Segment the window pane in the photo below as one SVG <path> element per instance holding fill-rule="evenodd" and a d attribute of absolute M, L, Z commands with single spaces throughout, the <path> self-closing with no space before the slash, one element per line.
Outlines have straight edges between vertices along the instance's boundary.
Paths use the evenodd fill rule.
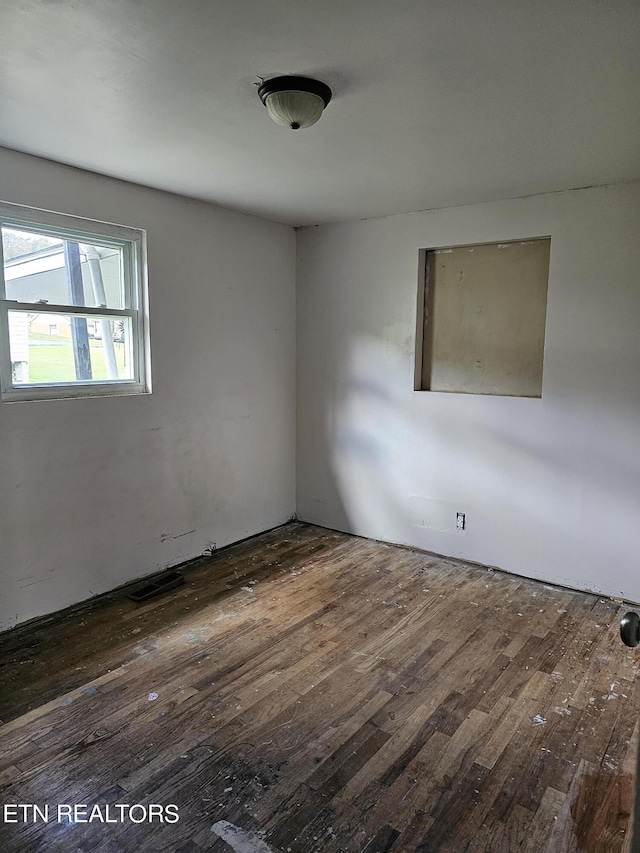
<path fill-rule="evenodd" d="M 4 226 L 2 230 L 6 298 L 22 302 L 45 303 L 64 305 L 117 308 L 125 308 L 122 268 L 122 248 L 69 241 L 33 231 L 20 230 Z"/>
<path fill-rule="evenodd" d="M 133 380 L 131 318 L 98 318 L 46 313 L 37 314 L 18 311 L 8 311 L 12 377 L 14 386 L 42 383 L 102 382 L 108 380 Z"/>

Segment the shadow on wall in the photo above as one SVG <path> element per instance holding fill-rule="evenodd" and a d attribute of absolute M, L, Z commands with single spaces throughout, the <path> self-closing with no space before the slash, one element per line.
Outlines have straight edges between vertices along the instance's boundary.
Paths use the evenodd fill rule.
<path fill-rule="evenodd" d="M 335 411 L 326 427 L 335 478 L 350 530 L 358 534 L 414 546 L 502 567 L 515 572 L 640 600 L 640 583 L 631 561 L 634 553 L 630 520 L 640 514 L 640 446 L 637 432 L 630 429 L 634 406 L 606 381 L 568 390 L 545 388 L 543 400 L 412 391 L 406 356 L 374 338 L 359 337 L 347 351 L 338 384 Z M 603 354 L 573 353 L 570 358 L 594 363 L 590 376 L 616 376 L 616 364 L 601 365 Z M 468 529 L 463 537 L 455 530 L 456 508 L 467 513 Z"/>
<path fill-rule="evenodd" d="M 329 439 L 335 476 L 349 526 L 355 532 L 382 539 L 386 530 L 396 531 L 394 541 L 411 543 L 411 526 L 408 521 L 406 502 L 412 491 L 412 478 L 407 462 L 407 451 L 415 440 L 404 401 L 407 376 L 400 363 L 373 339 L 360 338 L 352 346 L 345 358 L 346 369 L 341 382 L 333 425 L 335 432 Z"/>

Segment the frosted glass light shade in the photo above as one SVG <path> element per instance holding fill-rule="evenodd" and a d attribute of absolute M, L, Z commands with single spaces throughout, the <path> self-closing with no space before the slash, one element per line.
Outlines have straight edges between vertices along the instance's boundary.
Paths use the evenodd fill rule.
<path fill-rule="evenodd" d="M 324 100 L 319 96 L 310 92 L 296 91 L 282 91 L 271 94 L 267 98 L 265 104 L 267 111 L 274 122 L 282 126 L 286 126 L 293 130 L 309 127 L 316 123 L 320 118 L 324 109 Z"/>
<path fill-rule="evenodd" d="M 318 121 L 332 97 L 331 89 L 321 81 L 299 76 L 287 75 L 263 81 L 258 90 L 258 95 L 274 122 L 294 130 L 310 127 Z"/>

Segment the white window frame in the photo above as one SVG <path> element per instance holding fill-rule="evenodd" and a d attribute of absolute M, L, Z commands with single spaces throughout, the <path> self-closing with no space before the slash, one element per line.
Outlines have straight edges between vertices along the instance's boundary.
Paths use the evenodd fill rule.
<path fill-rule="evenodd" d="M 44 235 L 82 243 L 96 243 L 102 246 L 116 248 L 122 251 L 122 267 L 124 308 L 112 308 L 17 302 L 6 298 L 2 242 L 0 238 L 0 394 L 3 402 L 84 397 L 145 394 L 151 391 L 146 248 L 146 232 L 143 230 L 0 201 L 0 227 L 30 230 Z M 130 317 L 132 336 L 132 379 L 69 382 L 13 384 L 9 332 L 9 311 L 34 313 L 36 306 L 38 315 L 47 313 L 115 320 Z"/>

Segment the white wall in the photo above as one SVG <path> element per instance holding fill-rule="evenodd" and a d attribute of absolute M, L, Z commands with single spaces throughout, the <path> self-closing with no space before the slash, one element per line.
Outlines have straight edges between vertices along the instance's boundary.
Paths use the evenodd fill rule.
<path fill-rule="evenodd" d="M 298 447 L 298 516 L 311 522 L 500 567 L 515 573 L 640 601 L 640 564 L 638 554 L 640 493 L 640 184 L 626 184 L 305 229 L 297 233 Z M 424 248 L 516 239 L 544 235 L 552 237 L 542 400 L 413 391 L 418 250 Z M 466 512 L 467 531 L 455 531 L 455 511 Z"/>
<path fill-rule="evenodd" d="M 61 608 L 130 580 L 199 555 L 211 541 L 219 547 L 284 522 L 295 512 L 295 234 L 291 228 L 0 149 L 0 199 L 147 229 L 148 243 L 153 393 L 148 396 L 0 403 L 0 629 Z"/>

